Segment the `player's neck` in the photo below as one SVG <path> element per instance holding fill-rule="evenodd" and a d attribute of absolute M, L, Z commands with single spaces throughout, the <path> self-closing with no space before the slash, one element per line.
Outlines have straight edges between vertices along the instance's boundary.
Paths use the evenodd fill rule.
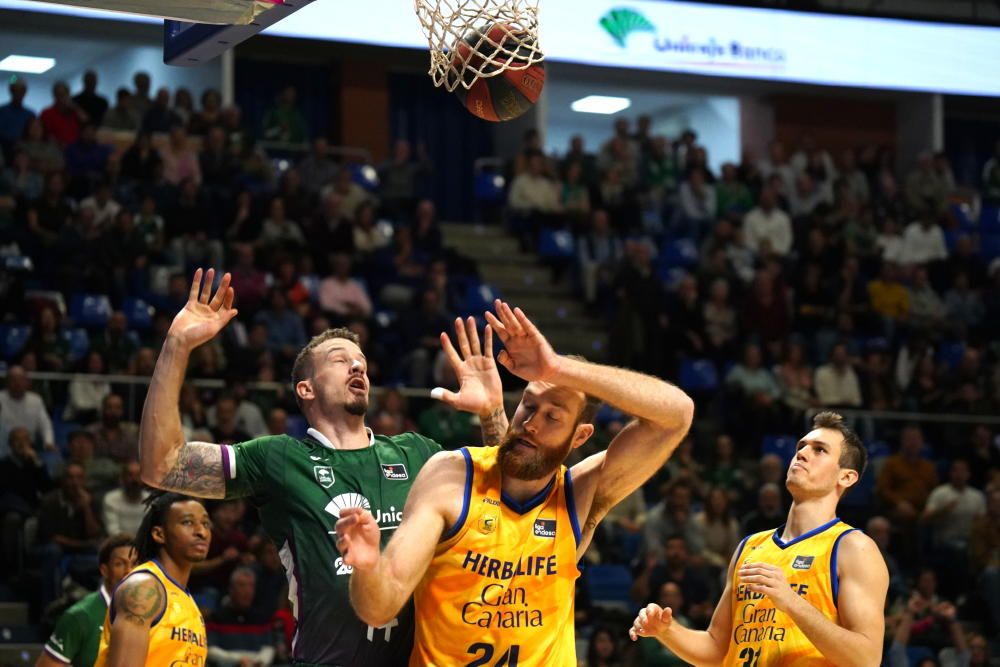
<path fill-rule="evenodd" d="M 344 413 L 340 418 L 332 419 L 322 416 L 310 421 L 311 428 L 323 435 L 326 441 L 320 440 L 322 444 L 337 450 L 355 450 L 367 448 L 371 444 L 369 434 L 364 422 L 364 417 Z"/>
<path fill-rule="evenodd" d="M 524 480 L 513 478 L 509 476 L 502 476 L 501 485 L 502 492 L 508 497 L 518 503 L 523 503 L 535 497 L 545 489 L 549 485 L 552 480 L 551 476 L 538 480 Z"/>
<path fill-rule="evenodd" d="M 193 565 L 191 561 L 181 561 L 173 559 L 164 549 L 159 553 L 158 563 L 165 574 L 166 574 L 177 584 L 183 588 L 187 588 L 189 579 Z"/>
<path fill-rule="evenodd" d="M 796 538 L 820 527 L 836 518 L 836 496 L 818 498 L 811 498 L 800 500 L 793 500 L 781 538 L 786 542 Z"/>

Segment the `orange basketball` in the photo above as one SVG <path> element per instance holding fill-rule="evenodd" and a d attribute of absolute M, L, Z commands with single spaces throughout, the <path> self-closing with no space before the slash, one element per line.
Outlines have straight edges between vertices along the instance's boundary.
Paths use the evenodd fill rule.
<path fill-rule="evenodd" d="M 520 69 L 506 69 L 498 75 L 479 78 L 467 89 L 460 84 L 454 92 L 469 111 L 482 119 L 495 122 L 511 120 L 525 113 L 537 102 L 545 81 L 544 67 L 540 62 Z M 488 63 L 483 73 L 494 71 L 509 62 L 514 66 L 527 64 L 534 39 L 522 39 L 517 30 L 508 25 L 494 24 L 485 32 L 478 30 L 470 32 L 454 48 L 452 57 L 453 75 L 462 77 L 465 82 L 475 77 L 475 70 L 483 68 L 483 63 Z"/>

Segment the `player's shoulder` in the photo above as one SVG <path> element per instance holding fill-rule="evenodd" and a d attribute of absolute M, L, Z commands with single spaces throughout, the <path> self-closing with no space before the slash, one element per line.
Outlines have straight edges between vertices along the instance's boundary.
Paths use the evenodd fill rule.
<path fill-rule="evenodd" d="M 409 454 L 420 457 L 426 460 L 442 450 L 441 445 L 435 441 L 420 434 L 415 432 L 407 432 L 392 436 L 375 436 L 376 443 L 382 443 L 389 446 L 397 448 Z"/>
<path fill-rule="evenodd" d="M 425 483 L 437 486 L 453 483 L 466 483 L 470 465 L 468 456 L 460 450 L 453 451 L 440 451 L 432 455 L 424 465 L 420 472 L 420 476 Z"/>
<path fill-rule="evenodd" d="M 878 546 L 873 539 L 859 529 L 853 528 L 848 528 L 837 540 L 838 557 L 842 559 L 845 558 L 861 558 L 866 559 L 872 555 L 880 553 Z"/>

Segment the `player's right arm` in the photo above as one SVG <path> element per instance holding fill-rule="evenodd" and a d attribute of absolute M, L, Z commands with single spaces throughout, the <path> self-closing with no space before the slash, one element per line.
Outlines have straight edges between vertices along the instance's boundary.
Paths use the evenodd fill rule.
<path fill-rule="evenodd" d="M 335 528 L 338 546 L 345 564 L 353 567 L 350 583 L 350 599 L 356 613 L 366 624 L 379 627 L 391 621 L 410 597 L 431 563 L 436 548 L 445 530 L 457 520 L 464 494 L 466 469 L 463 455 L 459 452 L 442 452 L 433 456 L 420 471 L 410 491 L 404 508 L 403 519 L 383 553 L 379 551 L 380 535 L 379 528 L 370 512 L 359 508 L 343 509 Z"/>
<path fill-rule="evenodd" d="M 158 358 L 142 413 L 139 437 L 139 457 L 143 482 L 153 487 L 205 498 L 222 498 L 225 494 L 225 480 L 221 447 L 212 443 L 186 442 L 183 433 L 178 402 L 190 355 L 195 348 L 213 338 L 238 312 L 233 308 L 234 290 L 229 286 L 230 274 L 224 275 L 215 294 L 211 295 L 214 270 L 208 269 L 203 285 L 202 269 L 195 272 L 187 304 L 173 320 Z"/>
<path fill-rule="evenodd" d="M 695 665 L 721 664 L 728 651 L 732 629 L 732 582 L 738 550 L 731 559 L 728 571 L 726 586 L 718 603 L 708 629 L 703 631 L 692 630 L 673 622 L 672 609 L 662 608 L 656 604 L 650 604 L 641 610 L 629 631 L 630 638 L 634 641 L 639 637 L 654 637 L 685 662 Z"/>
<path fill-rule="evenodd" d="M 127 577 L 117 588 L 112 602 L 115 618 L 112 622 L 106 667 L 132 667 L 146 663 L 150 632 L 166 611 L 167 596 L 163 585 L 151 574 L 140 572 Z"/>
<path fill-rule="evenodd" d="M 67 610 L 58 620 L 54 629 L 34 667 L 62 667 L 75 663 L 82 646 L 88 638 L 87 633 L 95 631 L 71 610 Z"/>

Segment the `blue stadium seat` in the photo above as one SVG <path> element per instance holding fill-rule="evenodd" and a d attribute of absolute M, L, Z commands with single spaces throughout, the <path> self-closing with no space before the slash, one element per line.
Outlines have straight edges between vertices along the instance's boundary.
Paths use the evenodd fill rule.
<path fill-rule="evenodd" d="M 987 263 L 1000 256 L 1000 233 L 982 233 L 980 237 L 980 254 Z"/>
<path fill-rule="evenodd" d="M 499 293 L 495 288 L 488 284 L 475 281 L 470 281 L 466 288 L 464 296 L 464 302 L 466 311 L 471 312 L 480 313 L 488 309 L 492 311 L 494 299 L 501 298 Z"/>
<path fill-rule="evenodd" d="M 33 262 L 31 258 L 27 256 L 6 256 L 2 258 L 2 264 L 5 271 L 19 273 L 31 273 L 34 269 Z"/>
<path fill-rule="evenodd" d="M 967 204 L 953 203 L 949 205 L 949 210 L 953 218 L 958 224 L 958 229 L 955 231 L 966 232 L 973 231 L 976 226 L 970 215 L 971 211 Z"/>
<path fill-rule="evenodd" d="M 709 392 L 716 391 L 719 386 L 719 377 L 717 368 L 712 360 L 702 359 L 687 359 L 681 362 L 679 377 L 679 384 L 683 390 L 693 392 Z"/>
<path fill-rule="evenodd" d="M 488 171 L 476 173 L 474 184 L 474 193 L 475 199 L 481 202 L 502 202 L 505 198 L 505 192 L 506 180 L 502 175 Z"/>
<path fill-rule="evenodd" d="M 619 609 L 630 614 L 636 606 L 629 595 L 633 580 L 628 568 L 622 565 L 594 565 L 586 568 L 584 572 L 585 581 L 592 604 L 601 607 Z"/>
<path fill-rule="evenodd" d="M 953 342 L 944 342 L 939 345 L 937 351 L 938 360 L 948 366 L 949 369 L 954 370 L 960 362 L 965 352 L 965 344 L 961 342 Z"/>
<path fill-rule="evenodd" d="M 308 424 L 303 416 L 299 415 L 289 415 L 287 419 L 287 429 L 288 435 L 297 438 L 301 438 L 305 437 L 308 426 Z"/>
<path fill-rule="evenodd" d="M 70 361 L 79 361 L 89 350 L 90 345 L 89 336 L 87 330 L 83 328 L 63 330 L 63 337 L 69 347 L 68 353 Z"/>
<path fill-rule="evenodd" d="M 982 209 L 979 222 L 979 226 L 981 234 L 1000 234 L 1000 207 L 992 206 L 987 206 Z"/>
<path fill-rule="evenodd" d="M 130 328 L 141 330 L 148 330 L 152 325 L 153 316 L 155 311 L 153 307 L 144 300 L 136 298 L 125 298 L 123 305 L 123 310 Z"/>
<path fill-rule="evenodd" d="M 663 265 L 670 268 L 680 267 L 683 268 L 688 268 L 697 264 L 699 259 L 698 251 L 694 243 L 691 239 L 684 238 L 670 241 L 664 245 L 662 255 L 660 260 Z"/>
<path fill-rule="evenodd" d="M 14 360 L 21 352 L 24 348 L 31 334 L 31 327 L 28 325 L 7 325 L 0 328 L 0 345 L 2 345 L 3 357 L 9 360 Z"/>
<path fill-rule="evenodd" d="M 373 191 L 379 187 L 379 178 L 377 170 L 369 164 L 352 164 L 350 167 L 353 182 L 365 189 L 369 191 Z"/>
<path fill-rule="evenodd" d="M 575 246 L 573 237 L 570 232 L 562 230 L 542 229 L 539 235 L 538 254 L 543 258 L 565 258 L 572 257 L 575 251 Z"/>
<path fill-rule="evenodd" d="M 765 435 L 762 441 L 761 455 L 776 454 L 782 458 L 785 462 L 790 462 L 794 455 L 798 441 L 798 437 L 786 435 Z"/>
<path fill-rule="evenodd" d="M 96 294 L 73 294 L 70 305 L 70 315 L 77 324 L 89 328 L 93 328 L 105 326 L 112 312 L 111 302 L 106 295 Z"/>

